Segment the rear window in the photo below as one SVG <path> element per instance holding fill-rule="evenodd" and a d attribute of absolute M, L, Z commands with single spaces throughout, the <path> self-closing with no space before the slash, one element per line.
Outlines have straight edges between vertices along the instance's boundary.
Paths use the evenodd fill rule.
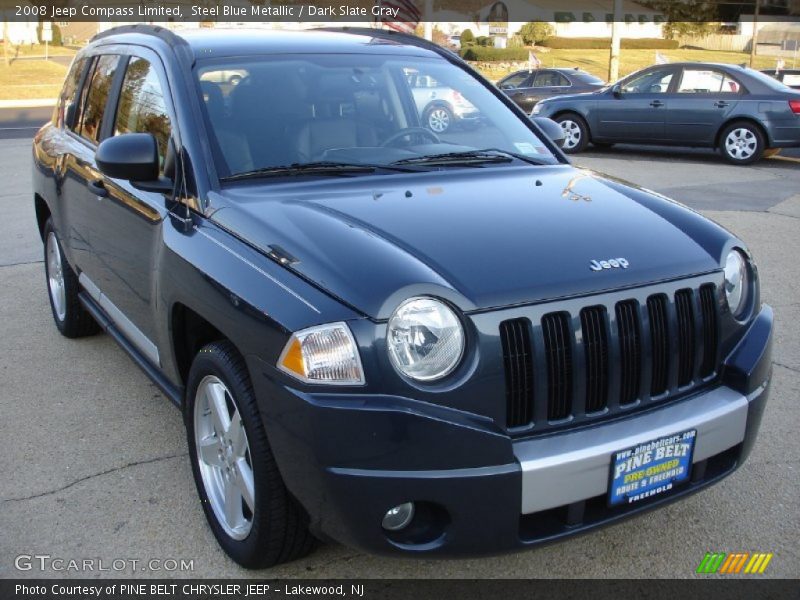
<path fill-rule="evenodd" d="M 79 90 L 78 89 L 80 82 L 87 60 L 86 58 L 81 58 L 73 62 L 64 84 L 58 103 L 56 115 L 56 125 L 61 126 L 66 126 L 70 128 L 75 124 L 72 123 L 66 123 L 65 120 L 68 107 L 76 103 Z"/>

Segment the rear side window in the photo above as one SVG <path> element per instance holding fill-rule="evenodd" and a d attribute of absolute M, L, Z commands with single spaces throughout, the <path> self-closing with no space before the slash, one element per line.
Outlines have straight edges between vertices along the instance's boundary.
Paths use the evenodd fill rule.
<path fill-rule="evenodd" d="M 132 58 L 128 65 L 120 95 L 115 124 L 114 135 L 129 133 L 149 133 L 154 135 L 158 144 L 160 161 L 163 168 L 164 160 L 171 131 L 171 125 L 167 110 L 163 91 L 156 71 L 150 62 L 142 58 Z"/>
<path fill-rule="evenodd" d="M 86 57 L 81 59 L 74 61 L 65 81 L 58 103 L 58 107 L 56 115 L 57 120 L 56 125 L 61 126 L 65 125 L 72 128 L 75 123 L 66 123 L 65 120 L 69 106 L 72 105 L 76 106 L 76 102 L 79 90 L 78 88 L 86 63 Z M 73 108 L 72 115 L 76 115 Z"/>
<path fill-rule="evenodd" d="M 544 71 L 536 74 L 534 82 L 534 87 L 565 87 L 570 86 L 570 82 L 566 77 L 555 71 Z"/>
<path fill-rule="evenodd" d="M 739 93 L 741 89 L 740 85 L 734 80 L 726 74 L 715 70 L 691 68 L 684 68 L 678 93 L 728 93 L 732 94 Z"/>
<path fill-rule="evenodd" d="M 98 143 L 106 105 L 110 90 L 119 61 L 119 55 L 103 55 L 97 59 L 92 73 L 82 116 L 81 115 L 79 132 L 81 136 L 94 143 Z"/>

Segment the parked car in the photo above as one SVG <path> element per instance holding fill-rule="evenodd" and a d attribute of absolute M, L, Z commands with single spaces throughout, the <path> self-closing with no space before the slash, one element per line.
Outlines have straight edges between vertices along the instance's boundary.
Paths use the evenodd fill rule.
<path fill-rule="evenodd" d="M 436 133 L 444 133 L 454 125 L 459 124 L 470 126 L 478 125 L 480 120 L 480 112 L 457 91 L 441 84 L 429 75 L 421 74 L 414 68 L 407 68 L 405 72 L 417 109 L 422 117 L 424 124 L 432 131 Z"/>
<path fill-rule="evenodd" d="M 594 528 L 692 494 L 730 475 L 750 454 L 769 393 L 773 312 L 760 300 L 758 271 L 745 243 L 713 222 L 661 196 L 591 171 L 575 169 L 532 119 L 456 56 L 423 39 L 372 29 L 276 32 L 204 29 L 178 32 L 132 24 L 100 34 L 76 55 L 51 121 L 34 136 L 32 198 L 44 247 L 45 282 L 55 325 L 65 337 L 76 338 L 105 330 L 183 413 L 199 505 L 221 547 L 235 562 L 254 569 L 297 558 L 312 550 L 316 535 L 371 552 L 410 556 L 481 555 L 525 548 Z M 485 116 L 482 128 L 450 138 L 425 127 L 407 76 L 411 68 L 460 94 Z M 249 73 L 232 92 L 229 112 L 206 75 L 219 70 Z"/>
<path fill-rule="evenodd" d="M 536 103 L 542 99 L 565 94 L 571 94 L 597 91 L 606 85 L 603 80 L 591 74 L 577 68 L 543 68 L 532 70 L 522 70 L 511 74 L 500 80 L 497 85 L 518 105 L 527 112 L 531 111 Z"/>
<path fill-rule="evenodd" d="M 717 148 L 728 161 L 735 164 L 750 164 L 760 159 L 766 150 L 800 146 L 800 94 L 758 71 L 734 65 L 699 63 L 676 63 L 648 67 L 625 78 L 613 85 L 591 94 L 562 96 L 543 101 L 535 106 L 532 114 L 551 118 L 561 123 L 567 135 L 564 148 L 569 153 L 581 152 L 591 142 L 598 146 L 625 143 L 705 147 Z"/>
<path fill-rule="evenodd" d="M 785 84 L 787 86 L 793 89 L 800 90 L 800 69 L 784 69 L 777 71 L 773 69 L 771 70 L 762 70 L 762 72 Z"/>

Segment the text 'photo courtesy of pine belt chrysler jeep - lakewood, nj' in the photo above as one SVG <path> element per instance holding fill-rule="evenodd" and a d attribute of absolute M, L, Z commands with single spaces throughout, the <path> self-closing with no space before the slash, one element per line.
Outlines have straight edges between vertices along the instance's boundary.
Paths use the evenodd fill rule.
<path fill-rule="evenodd" d="M 419 38 L 373 29 L 286 31 L 167 30 L 130 24 L 98 35 L 74 59 L 52 118 L 33 139 L 33 200 L 44 247 L 46 283 L 56 327 L 69 339 L 106 331 L 182 412 L 199 503 L 221 548 L 240 565 L 256 569 L 302 557 L 322 538 L 381 555 L 476 556 L 518 550 L 611 523 L 686 496 L 722 480 L 745 461 L 757 436 L 770 385 L 773 311 L 760 301 L 758 271 L 745 242 L 677 202 L 605 175 L 573 167 L 560 148 L 564 131 L 549 119 L 531 120 L 510 98 L 451 53 Z M 427 106 L 414 94 L 419 82 L 445 90 L 481 115 L 468 127 L 431 128 Z"/>

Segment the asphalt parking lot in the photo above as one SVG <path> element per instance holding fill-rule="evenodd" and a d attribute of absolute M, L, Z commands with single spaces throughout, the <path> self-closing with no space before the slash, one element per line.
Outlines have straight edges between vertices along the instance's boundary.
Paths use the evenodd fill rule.
<path fill-rule="evenodd" d="M 131 575 L 129 569 L 118 573 L 16 571 L 16 556 L 42 554 L 65 559 L 127 559 L 192 560 L 192 572 L 137 571 L 135 575 L 221 577 L 397 577 L 401 578 L 476 577 L 691 577 L 706 551 L 758 551 L 775 553 L 765 576 L 800 577 L 800 435 L 800 160 L 770 159 L 752 167 L 730 167 L 711 152 L 623 147 L 579 156 L 577 165 L 604 171 L 676 198 L 734 231 L 750 244 L 760 268 L 763 300 L 774 306 L 777 324 L 773 389 L 756 448 L 747 464 L 719 485 L 660 511 L 551 546 L 507 556 L 471 560 L 439 561 L 373 557 L 333 544 L 323 544 L 311 557 L 264 572 L 250 573 L 239 568 L 218 549 L 196 499 L 180 415 L 107 335 L 72 342 L 61 337 L 51 322 L 30 189 L 30 137 L 22 130 L 0 141 L 0 371 L 3 384 L 0 399 L 0 474 L 0 577 Z"/>

